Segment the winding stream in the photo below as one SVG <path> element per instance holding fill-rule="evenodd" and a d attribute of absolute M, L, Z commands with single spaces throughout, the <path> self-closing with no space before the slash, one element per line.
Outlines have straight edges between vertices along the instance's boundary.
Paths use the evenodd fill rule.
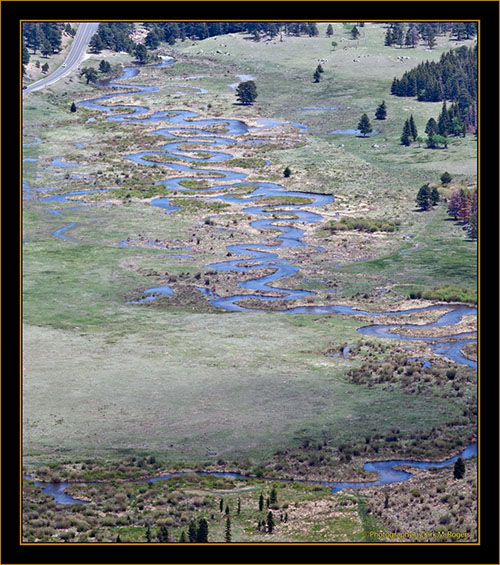
<path fill-rule="evenodd" d="M 224 188 L 241 186 L 248 174 L 231 171 L 202 168 L 196 169 L 186 164 L 198 161 L 221 163 L 232 158 L 231 154 L 217 150 L 236 143 L 247 143 L 234 138 L 249 132 L 282 124 L 275 120 L 265 120 L 253 128 L 237 119 L 200 119 L 196 112 L 185 110 L 162 110 L 145 117 L 149 107 L 136 105 L 108 105 L 102 103 L 115 97 L 130 93 L 152 93 L 158 90 L 157 86 L 132 85 L 119 82 L 136 76 L 140 71 L 135 67 L 127 67 L 121 77 L 106 82 L 107 86 L 120 89 L 120 91 L 77 103 L 76 105 L 105 112 L 105 120 L 126 122 L 133 125 L 163 122 L 170 125 L 152 132 L 168 141 L 157 150 L 128 154 L 123 157 L 141 165 L 166 167 L 189 175 L 157 182 L 178 191 L 186 190 L 178 183 L 185 179 L 192 179 L 194 173 L 201 173 L 201 178 L 214 181 L 213 185 L 200 191 L 210 198 L 210 193 Z M 269 284 L 299 272 L 300 267 L 278 257 L 276 250 L 308 245 L 302 241 L 304 230 L 297 227 L 295 223 L 314 223 L 323 219 L 320 213 L 302 209 L 301 205 L 244 207 L 243 213 L 261 216 L 251 224 L 254 228 L 280 230 L 272 245 L 245 243 L 226 246 L 234 259 L 205 265 L 208 270 L 245 272 L 266 267 L 275 269 L 273 274 L 238 283 L 241 288 L 256 291 L 282 293 L 279 297 L 255 294 L 241 294 L 224 297 L 213 296 L 203 289 L 212 305 L 232 312 L 249 312 L 261 309 L 241 307 L 239 301 L 251 297 L 263 301 L 299 299 L 316 294 L 312 291 L 276 287 Z M 440 309 L 448 310 L 437 321 L 424 325 L 409 324 L 371 325 L 357 329 L 362 335 L 403 340 L 426 341 L 435 352 L 457 362 L 477 369 L 477 363 L 466 358 L 460 351 L 465 344 L 476 341 L 476 332 L 465 333 L 436 337 L 410 337 L 395 332 L 399 328 L 434 328 L 457 324 L 464 316 L 477 313 L 476 308 L 460 305 L 437 304 L 432 306 L 389 312 L 367 312 L 340 305 L 303 306 L 280 310 L 287 313 L 334 313 L 346 315 L 395 316 Z M 459 454 L 440 463 L 399 460 L 368 462 L 363 469 L 379 472 L 379 480 L 368 482 L 345 482 L 339 483 L 303 481 L 331 486 L 334 492 L 347 488 L 362 488 L 382 485 L 410 479 L 411 474 L 395 468 L 403 465 L 423 468 L 448 466 L 454 463 Z M 250 181 L 257 188 L 243 199 L 228 195 L 211 197 L 225 201 L 250 203 L 266 196 L 296 196 L 308 198 L 312 202 L 306 206 L 320 208 L 334 201 L 334 196 L 304 191 L 288 191 L 282 186 L 271 183 Z M 82 503 L 64 493 L 69 483 L 37 483 L 60 504 Z M 146 298 L 126 303 L 132 305 L 151 301 L 159 297 L 174 294 L 174 290 L 167 285 L 145 290 Z M 90 189 L 45 197 L 44 202 L 62 202 L 70 195 L 98 191 Z M 155 198 L 150 205 L 162 208 L 167 212 L 178 208 L 170 205 L 168 198 Z M 184 162 L 154 162 L 147 157 L 160 154 L 173 157 Z M 203 158 L 189 155 L 189 145 L 205 145 Z M 466 459 L 477 455 L 477 444 L 472 444 L 459 455 Z M 293 219 L 269 219 L 276 212 L 293 213 Z M 55 235 L 65 240 L 64 232 L 76 225 L 72 223 L 56 231 Z M 203 127 L 222 126 L 223 132 L 209 133 Z M 218 476 L 249 477 L 232 473 L 213 473 Z M 53 166 L 76 166 L 75 162 L 67 165 L 56 159 Z M 150 481 L 166 480 L 173 475 L 167 474 Z M 166 60 L 161 66 L 172 64 L 175 60 Z M 292 124 L 302 130 L 306 128 L 301 124 Z M 199 88 L 199 94 L 207 91 Z"/>
<path fill-rule="evenodd" d="M 116 92 L 76 104 L 105 111 L 107 120 L 127 122 L 133 124 L 163 122 L 170 125 L 156 130 L 154 134 L 165 138 L 169 141 L 156 151 L 146 151 L 125 155 L 128 160 L 147 166 L 164 166 L 180 172 L 190 172 L 189 176 L 182 176 L 157 182 L 167 188 L 181 191 L 186 190 L 179 182 L 193 178 L 193 173 L 200 173 L 202 178 L 213 180 L 211 187 L 200 190 L 206 195 L 223 188 L 243 186 L 248 174 L 218 169 L 197 169 L 183 163 L 160 163 L 148 160 L 148 156 L 161 154 L 179 159 L 186 163 L 205 162 L 223 162 L 232 158 L 230 153 L 214 150 L 239 142 L 235 137 L 265 127 L 273 127 L 283 123 L 276 120 L 263 120 L 260 125 L 252 128 L 240 120 L 230 119 L 200 119 L 196 112 L 185 110 L 162 110 L 141 118 L 148 110 L 146 106 L 128 105 L 107 106 L 99 103 L 124 93 Z M 314 295 L 313 291 L 276 287 L 269 284 L 296 273 L 301 269 L 284 259 L 279 259 L 276 250 L 307 245 L 301 240 L 305 231 L 295 226 L 298 222 L 315 223 L 322 219 L 322 214 L 302 209 L 301 205 L 269 206 L 244 207 L 242 213 L 258 215 L 265 218 L 252 221 L 251 226 L 260 229 L 279 229 L 280 234 L 275 237 L 273 245 L 255 244 L 237 244 L 226 247 L 235 259 L 209 264 L 205 268 L 220 271 L 246 272 L 263 268 L 273 268 L 275 273 L 239 283 L 241 288 L 265 292 L 280 292 L 281 296 L 273 297 L 262 294 L 241 294 L 223 297 L 212 297 L 209 301 L 213 306 L 236 312 L 260 311 L 259 309 L 240 306 L 240 301 L 251 296 L 261 301 L 292 300 Z M 399 327 L 430 329 L 458 323 L 464 315 L 477 314 L 477 309 L 468 306 L 439 304 L 428 307 L 375 313 L 361 311 L 340 305 L 302 306 L 279 311 L 291 313 L 325 313 L 358 314 L 373 316 L 389 315 L 396 316 L 438 309 L 450 310 L 433 323 L 422 325 L 372 325 L 360 328 L 359 332 L 365 335 L 410 341 L 427 341 L 435 352 L 458 363 L 477 368 L 477 363 L 465 357 L 461 352 L 464 345 L 476 341 L 476 332 L 434 337 L 414 337 L 402 335 L 395 331 Z M 226 195 L 212 197 L 228 202 L 250 203 L 263 197 L 287 195 L 307 198 L 312 201 L 306 206 L 320 208 L 334 201 L 334 196 L 304 191 L 287 191 L 282 185 L 252 180 L 255 190 L 244 198 Z M 137 76 L 139 69 L 128 67 L 119 79 L 107 82 L 108 86 L 119 88 L 132 88 L 134 92 L 153 92 L 158 88 L 142 85 L 127 85 L 117 81 Z M 145 289 L 146 298 L 127 304 L 140 304 L 174 292 L 170 286 Z M 168 198 L 156 198 L 150 204 L 170 211 L 177 208 L 170 205 Z M 203 158 L 190 155 L 190 146 L 206 145 Z M 268 219 L 273 213 L 294 213 L 291 219 Z M 201 128 L 216 125 L 224 127 L 224 133 L 210 133 Z M 124 108 L 128 109 L 126 113 L 113 113 Z M 306 126 L 293 124 L 303 130 Z M 240 181 L 230 185 L 226 181 Z M 217 174 L 217 181 L 210 178 Z"/>
<path fill-rule="evenodd" d="M 403 482 L 408 480 L 413 476 L 410 472 L 397 468 L 404 466 L 422 469 L 441 468 L 454 464 L 459 456 L 464 460 L 477 456 L 477 444 L 473 443 L 467 447 L 460 453 L 441 462 L 402 460 L 373 461 L 364 463 L 363 470 L 378 472 L 379 480 L 360 482 L 341 482 L 267 478 L 262 479 L 272 482 L 297 482 L 305 484 L 315 484 L 332 487 L 332 494 L 345 489 L 359 489 L 386 485 L 396 482 Z M 43 493 L 51 495 L 57 503 L 62 505 L 81 504 L 88 504 L 88 502 L 70 496 L 64 491 L 73 483 L 67 482 L 44 483 L 34 480 L 35 484 L 41 487 Z M 228 477 L 235 479 L 247 480 L 255 477 L 233 472 L 195 472 L 197 475 L 214 476 L 223 478 Z M 168 473 L 148 479 L 140 479 L 135 482 L 143 483 L 153 483 L 184 475 L 185 471 L 176 473 Z M 28 480 L 33 477 L 25 476 Z M 85 484 L 99 484 L 91 482 Z"/>

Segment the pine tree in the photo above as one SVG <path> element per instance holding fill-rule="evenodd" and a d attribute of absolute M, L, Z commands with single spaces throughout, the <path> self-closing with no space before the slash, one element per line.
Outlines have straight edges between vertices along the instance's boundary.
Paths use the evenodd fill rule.
<path fill-rule="evenodd" d="M 443 101 L 442 109 L 438 119 L 438 133 L 443 136 L 449 135 L 450 127 L 450 123 L 449 116 L 446 104 L 446 101 Z"/>
<path fill-rule="evenodd" d="M 161 543 L 165 543 L 169 542 L 169 537 L 167 527 L 164 525 L 162 525 L 158 534 L 158 541 Z"/>
<path fill-rule="evenodd" d="M 416 201 L 421 210 L 428 210 L 430 207 L 430 190 L 428 182 L 420 188 L 417 195 Z"/>
<path fill-rule="evenodd" d="M 384 45 L 387 46 L 392 46 L 393 39 L 392 32 L 391 28 L 388 28 L 386 34 L 385 33 Z"/>
<path fill-rule="evenodd" d="M 269 511 L 266 522 L 267 524 L 267 529 L 268 533 L 272 534 L 275 524 L 274 519 L 272 511 Z"/>
<path fill-rule="evenodd" d="M 329 24 L 326 31 L 326 35 L 329 39 L 333 34 L 333 28 L 331 24 Z"/>
<path fill-rule="evenodd" d="M 231 521 L 230 516 L 227 516 L 226 520 L 225 531 L 225 541 L 228 543 L 232 542 L 231 541 Z"/>
<path fill-rule="evenodd" d="M 441 176 L 440 179 L 442 184 L 445 185 L 449 184 L 451 181 L 453 177 L 451 176 L 449 172 L 445 171 Z"/>
<path fill-rule="evenodd" d="M 440 200 L 440 195 L 438 190 L 436 186 L 433 186 L 430 192 L 429 199 L 432 206 L 436 206 Z"/>
<path fill-rule="evenodd" d="M 407 119 L 404 126 L 400 140 L 401 144 L 406 146 L 410 146 L 411 144 L 411 128 L 409 120 Z"/>
<path fill-rule="evenodd" d="M 418 134 L 417 128 L 414 120 L 413 115 L 411 115 L 409 121 L 410 130 L 413 141 L 416 141 Z"/>
<path fill-rule="evenodd" d="M 316 69 L 313 75 L 314 83 L 318 83 L 320 82 L 321 74 L 319 70 L 317 69 Z"/>
<path fill-rule="evenodd" d="M 289 167 L 288 166 L 284 169 L 283 174 L 283 176 L 286 178 L 290 177 L 291 173 L 291 171 Z"/>
<path fill-rule="evenodd" d="M 239 84 L 236 90 L 236 96 L 242 105 L 249 105 L 253 103 L 257 97 L 257 91 L 256 86 L 254 81 L 246 81 Z"/>
<path fill-rule="evenodd" d="M 179 539 L 179 543 L 187 543 L 186 534 L 184 530 L 182 530 Z"/>
<path fill-rule="evenodd" d="M 381 101 L 383 102 L 377 107 L 375 114 L 375 118 L 378 120 L 385 120 L 386 118 L 387 112 L 386 108 L 385 101 Z"/>
<path fill-rule="evenodd" d="M 438 127 L 437 123 L 434 118 L 431 117 L 426 124 L 425 133 L 430 136 L 433 133 L 437 133 L 438 131 Z"/>
<path fill-rule="evenodd" d="M 261 511 L 263 510 L 264 502 L 264 498 L 262 492 L 259 497 L 259 511 Z"/>
<path fill-rule="evenodd" d="M 76 112 L 77 110 L 76 104 L 73 101 L 70 108 L 71 113 L 72 112 Z"/>
<path fill-rule="evenodd" d="M 351 33 L 351 35 L 352 39 L 356 39 L 355 40 L 359 38 L 360 33 L 356 25 L 352 28 Z"/>
<path fill-rule="evenodd" d="M 193 543 L 197 541 L 197 529 L 194 520 L 191 520 L 189 524 L 188 531 L 188 538 L 190 543 Z"/>
<path fill-rule="evenodd" d="M 458 458 L 455 463 L 454 468 L 454 478 L 456 479 L 462 479 L 465 473 L 465 465 L 461 457 L 458 457 Z"/>
<path fill-rule="evenodd" d="M 99 67 L 99 71 L 103 73 L 109 73 L 111 69 L 111 66 L 109 62 L 103 59 L 103 60 L 100 61 Z"/>
<path fill-rule="evenodd" d="M 196 540 L 199 543 L 208 543 L 208 523 L 206 519 L 202 518 L 199 520 L 197 533 Z"/>
<path fill-rule="evenodd" d="M 277 492 L 275 487 L 273 487 L 270 492 L 270 505 L 273 505 L 277 503 Z"/>
<path fill-rule="evenodd" d="M 371 124 L 369 119 L 366 113 L 362 115 L 357 127 L 358 127 L 358 129 L 365 138 L 372 130 Z"/>

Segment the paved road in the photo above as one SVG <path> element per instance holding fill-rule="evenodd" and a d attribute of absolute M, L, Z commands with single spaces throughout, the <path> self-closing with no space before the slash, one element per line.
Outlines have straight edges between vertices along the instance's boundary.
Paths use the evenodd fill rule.
<path fill-rule="evenodd" d="M 97 21 L 90 23 L 81 23 L 78 29 L 69 53 L 63 64 L 55 71 L 48 76 L 28 86 L 23 92 L 23 96 L 29 93 L 46 87 L 69 74 L 76 69 L 86 53 L 86 49 L 91 38 L 97 31 L 99 24 Z"/>

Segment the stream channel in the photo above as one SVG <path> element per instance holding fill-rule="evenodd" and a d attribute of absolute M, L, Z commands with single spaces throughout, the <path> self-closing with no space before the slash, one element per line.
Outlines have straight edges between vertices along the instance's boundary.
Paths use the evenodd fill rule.
<path fill-rule="evenodd" d="M 127 159 L 145 166 L 164 166 L 189 175 L 156 182 L 168 188 L 183 191 L 180 181 L 193 178 L 193 173 L 200 173 L 200 179 L 223 181 L 239 181 L 232 184 L 217 184 L 199 191 L 206 195 L 223 188 L 244 185 L 245 173 L 207 168 L 195 169 L 178 161 L 161 163 L 146 159 L 149 156 L 161 154 L 189 163 L 199 161 L 221 163 L 234 157 L 229 153 L 213 150 L 237 143 L 245 143 L 249 140 L 239 141 L 233 137 L 283 124 L 292 125 L 303 131 L 307 129 L 305 125 L 274 120 L 259 120 L 257 126 L 250 127 L 241 120 L 231 119 L 198 119 L 199 113 L 186 110 L 164 110 L 155 112 L 146 117 L 140 117 L 149 112 L 149 107 L 136 105 L 109 105 L 101 103 L 128 93 L 153 93 L 159 90 L 158 86 L 134 85 L 118 82 L 137 76 L 140 72 L 137 67 L 125 67 L 123 76 L 100 83 L 101 85 L 121 89 L 117 92 L 78 102 L 78 106 L 106 112 L 105 120 L 127 122 L 134 126 L 159 122 L 171 124 L 151 132 L 169 141 L 158 150 L 123 155 Z M 273 287 L 268 284 L 297 273 L 301 268 L 278 257 L 274 250 L 307 245 L 302 240 L 304 231 L 293 224 L 297 222 L 312 223 L 322 220 L 321 214 L 301 209 L 301 205 L 271 206 L 246 207 L 241 212 L 263 216 L 250 225 L 260 229 L 279 229 L 281 233 L 274 238 L 275 245 L 245 243 L 226 246 L 235 259 L 209 264 L 206 268 L 221 271 L 247 272 L 253 269 L 274 268 L 273 274 L 238 283 L 240 287 L 264 292 L 269 291 L 287 293 L 284 297 L 243 294 L 225 297 L 209 296 L 211 305 L 233 312 L 261 311 L 257 308 L 245 308 L 237 303 L 250 296 L 263 301 L 301 298 L 317 294 L 312 291 Z M 357 310 L 343 305 L 301 306 L 278 311 L 289 313 L 335 313 L 347 315 L 396 316 L 431 310 L 446 309 L 445 313 L 435 322 L 424 325 L 411 324 L 389 325 L 375 324 L 358 328 L 359 332 L 364 335 L 410 341 L 426 341 L 435 352 L 455 362 L 477 369 L 477 363 L 464 356 L 461 351 L 464 345 L 477 341 L 477 331 L 437 337 L 413 337 L 396 333 L 397 328 L 434 328 L 457 324 L 466 315 L 477 314 L 477 308 L 462 305 L 436 304 L 426 307 L 376 313 Z M 364 469 L 379 472 L 379 480 L 370 482 L 347 482 L 339 483 L 312 481 L 303 482 L 333 486 L 333 493 L 346 488 L 362 488 L 382 485 L 410 479 L 411 474 L 394 468 L 404 465 L 422 468 L 441 467 L 453 464 L 459 455 L 438 463 L 400 460 L 366 462 Z M 282 186 L 268 182 L 250 181 L 257 188 L 243 200 L 230 195 L 204 196 L 230 202 L 250 203 L 266 196 L 300 196 L 311 200 L 307 207 L 320 207 L 335 201 L 334 195 L 300 191 L 288 191 Z M 65 490 L 69 483 L 37 483 L 60 504 L 83 503 L 65 494 Z M 175 294 L 174 289 L 168 285 L 145 289 L 146 298 L 126 304 L 141 304 L 163 296 Z M 113 189 L 90 189 L 85 191 L 73 192 L 45 197 L 43 201 L 62 202 L 72 195 Z M 159 197 L 151 201 L 151 205 L 163 209 L 167 214 L 179 208 L 170 204 L 168 198 Z M 189 155 L 189 145 L 198 146 L 207 145 L 204 158 Z M 473 443 L 460 454 L 463 460 L 477 455 L 477 444 Z M 269 219 L 272 213 L 293 213 L 293 219 Z M 54 232 L 54 236 L 66 239 L 64 232 L 76 225 L 72 223 Z M 223 125 L 224 131 L 213 134 L 202 128 Z M 229 476 L 235 478 L 249 478 L 235 473 L 212 473 L 218 476 Z M 197 91 L 201 95 L 206 93 L 206 89 L 189 86 L 175 85 Z M 165 59 L 159 67 L 173 65 L 174 59 Z M 155 481 L 168 479 L 173 475 L 167 474 L 150 480 Z M 62 215 L 59 209 L 50 213 Z M 30 187 L 24 185 L 29 197 Z"/>

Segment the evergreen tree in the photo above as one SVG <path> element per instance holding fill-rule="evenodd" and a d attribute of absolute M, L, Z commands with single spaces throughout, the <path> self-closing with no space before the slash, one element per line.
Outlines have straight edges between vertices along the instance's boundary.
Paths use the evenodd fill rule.
<path fill-rule="evenodd" d="M 440 195 L 438 190 L 436 186 L 433 186 L 430 192 L 429 199 L 432 206 L 436 206 L 440 200 Z"/>
<path fill-rule="evenodd" d="M 238 99 L 242 105 L 249 105 L 253 103 L 257 97 L 257 91 L 256 86 L 254 81 L 246 81 L 239 84 L 236 90 L 236 95 Z"/>
<path fill-rule="evenodd" d="M 438 133 L 444 136 L 448 135 L 450 128 L 450 124 L 449 115 L 446 104 L 446 101 L 443 101 L 442 109 L 438 119 Z"/>
<path fill-rule="evenodd" d="M 40 49 L 41 53 L 44 57 L 48 57 L 52 52 L 52 46 L 48 39 L 44 36 L 41 41 Z"/>
<path fill-rule="evenodd" d="M 372 132 L 372 129 L 370 121 L 366 113 L 362 115 L 357 127 L 361 134 L 365 137 L 371 132 Z"/>
<path fill-rule="evenodd" d="M 351 38 L 355 40 L 359 38 L 360 33 L 356 25 L 352 28 L 351 33 Z"/>
<path fill-rule="evenodd" d="M 70 110 L 72 112 L 76 112 L 77 110 L 76 104 L 73 102 L 72 102 Z"/>
<path fill-rule="evenodd" d="M 273 487 L 270 492 L 270 505 L 273 505 L 277 503 L 277 492 L 275 487 Z"/>
<path fill-rule="evenodd" d="M 44 63 L 44 64 L 41 68 L 41 69 L 43 73 L 47 73 L 49 69 L 49 67 L 48 63 Z"/>
<path fill-rule="evenodd" d="M 148 48 L 148 49 L 153 50 L 158 48 L 160 43 L 160 39 L 157 33 L 153 30 L 148 33 L 148 34 L 145 39 L 144 45 Z"/>
<path fill-rule="evenodd" d="M 453 177 L 451 176 L 449 172 L 447 172 L 447 171 L 443 173 L 440 178 L 442 184 L 445 185 L 449 184 L 451 181 Z"/>
<path fill-rule="evenodd" d="M 223 512 L 223 498 L 220 499 L 219 508 L 220 512 Z"/>
<path fill-rule="evenodd" d="M 188 539 L 190 543 L 193 543 L 197 541 L 197 528 L 195 523 L 193 519 L 191 519 L 191 520 L 188 527 Z"/>
<path fill-rule="evenodd" d="M 168 543 L 169 541 L 169 537 L 167 527 L 164 525 L 162 525 L 158 534 L 157 538 L 159 543 Z"/>
<path fill-rule="evenodd" d="M 319 69 L 316 69 L 313 75 L 314 83 L 318 83 L 320 82 L 321 74 L 318 70 Z"/>
<path fill-rule="evenodd" d="M 375 118 L 378 120 L 385 120 L 386 118 L 387 112 L 386 108 L 385 101 L 381 101 L 383 102 L 377 107 L 375 114 Z"/>
<path fill-rule="evenodd" d="M 91 67 L 85 67 L 80 71 L 80 76 L 81 76 L 85 75 L 86 79 L 86 84 L 89 84 L 89 82 L 96 82 L 98 78 L 97 70 Z"/>
<path fill-rule="evenodd" d="M 411 140 L 412 136 L 411 135 L 411 127 L 408 118 L 405 122 L 404 126 L 400 140 L 401 144 L 406 146 L 410 146 L 412 141 Z"/>
<path fill-rule="evenodd" d="M 454 468 L 454 472 L 453 472 L 455 480 L 456 479 L 462 479 L 465 473 L 465 465 L 461 457 L 458 457 L 458 458 L 455 463 Z"/>
<path fill-rule="evenodd" d="M 225 531 L 225 541 L 228 543 L 232 542 L 231 541 L 231 521 L 230 516 L 227 516 L 226 520 Z"/>
<path fill-rule="evenodd" d="M 284 169 L 283 174 L 285 178 L 286 178 L 290 177 L 291 173 L 291 171 L 289 167 L 288 166 Z"/>
<path fill-rule="evenodd" d="M 98 34 L 97 34 L 92 37 L 92 38 L 89 43 L 89 50 L 93 53 L 100 53 L 102 50 L 106 48 L 106 46 L 101 38 Z"/>
<path fill-rule="evenodd" d="M 273 531 L 275 524 L 273 515 L 272 511 L 269 511 L 267 517 L 266 524 L 267 522 L 267 532 L 271 534 Z"/>
<path fill-rule="evenodd" d="M 146 47 L 142 44 L 137 44 L 134 50 L 134 54 L 136 58 L 136 59 L 140 64 L 144 64 L 148 62 L 149 58 L 149 55 Z"/>
<path fill-rule="evenodd" d="M 419 34 L 417 28 L 413 25 L 408 29 L 408 34 L 410 38 L 410 43 L 413 49 L 414 48 L 418 45 L 419 38 Z"/>
<path fill-rule="evenodd" d="M 438 131 L 438 127 L 437 123 L 434 118 L 430 118 L 426 124 L 425 133 L 430 136 L 431 134 L 439 132 Z"/>
<path fill-rule="evenodd" d="M 109 62 L 103 59 L 103 60 L 100 61 L 99 67 L 99 71 L 103 73 L 109 73 L 111 69 L 111 66 Z"/>
<path fill-rule="evenodd" d="M 427 211 L 430 207 L 430 190 L 428 182 L 420 188 L 416 197 L 416 201 L 421 210 Z"/>
<path fill-rule="evenodd" d="M 208 543 L 208 523 L 206 519 L 202 518 L 199 520 L 197 533 L 196 540 L 199 543 Z"/>
<path fill-rule="evenodd" d="M 437 42 L 436 43 L 435 35 L 434 31 L 431 30 L 427 38 L 427 44 L 429 48 L 429 49 L 433 49 Z"/>
<path fill-rule="evenodd" d="M 329 39 L 333 34 L 333 28 L 331 24 L 329 24 L 326 31 L 326 35 Z"/>
<path fill-rule="evenodd" d="M 147 542 L 151 542 L 151 528 L 149 523 L 147 523 L 146 526 L 146 540 Z"/>
<path fill-rule="evenodd" d="M 259 497 L 259 511 L 261 511 L 263 510 L 264 502 L 264 498 L 262 492 Z"/>
<path fill-rule="evenodd" d="M 179 543 L 187 543 L 186 534 L 184 530 L 182 530 L 179 539 Z"/>
<path fill-rule="evenodd" d="M 29 63 L 30 57 L 29 52 L 27 48 L 24 36 L 22 36 L 22 64 L 25 65 Z"/>
<path fill-rule="evenodd" d="M 387 46 L 392 46 L 393 40 L 392 29 L 390 28 L 388 28 L 386 33 L 385 36 L 384 45 Z"/>
<path fill-rule="evenodd" d="M 409 120 L 410 132 L 414 142 L 415 141 L 416 141 L 418 134 L 417 128 L 414 120 L 413 115 L 411 115 Z"/>

